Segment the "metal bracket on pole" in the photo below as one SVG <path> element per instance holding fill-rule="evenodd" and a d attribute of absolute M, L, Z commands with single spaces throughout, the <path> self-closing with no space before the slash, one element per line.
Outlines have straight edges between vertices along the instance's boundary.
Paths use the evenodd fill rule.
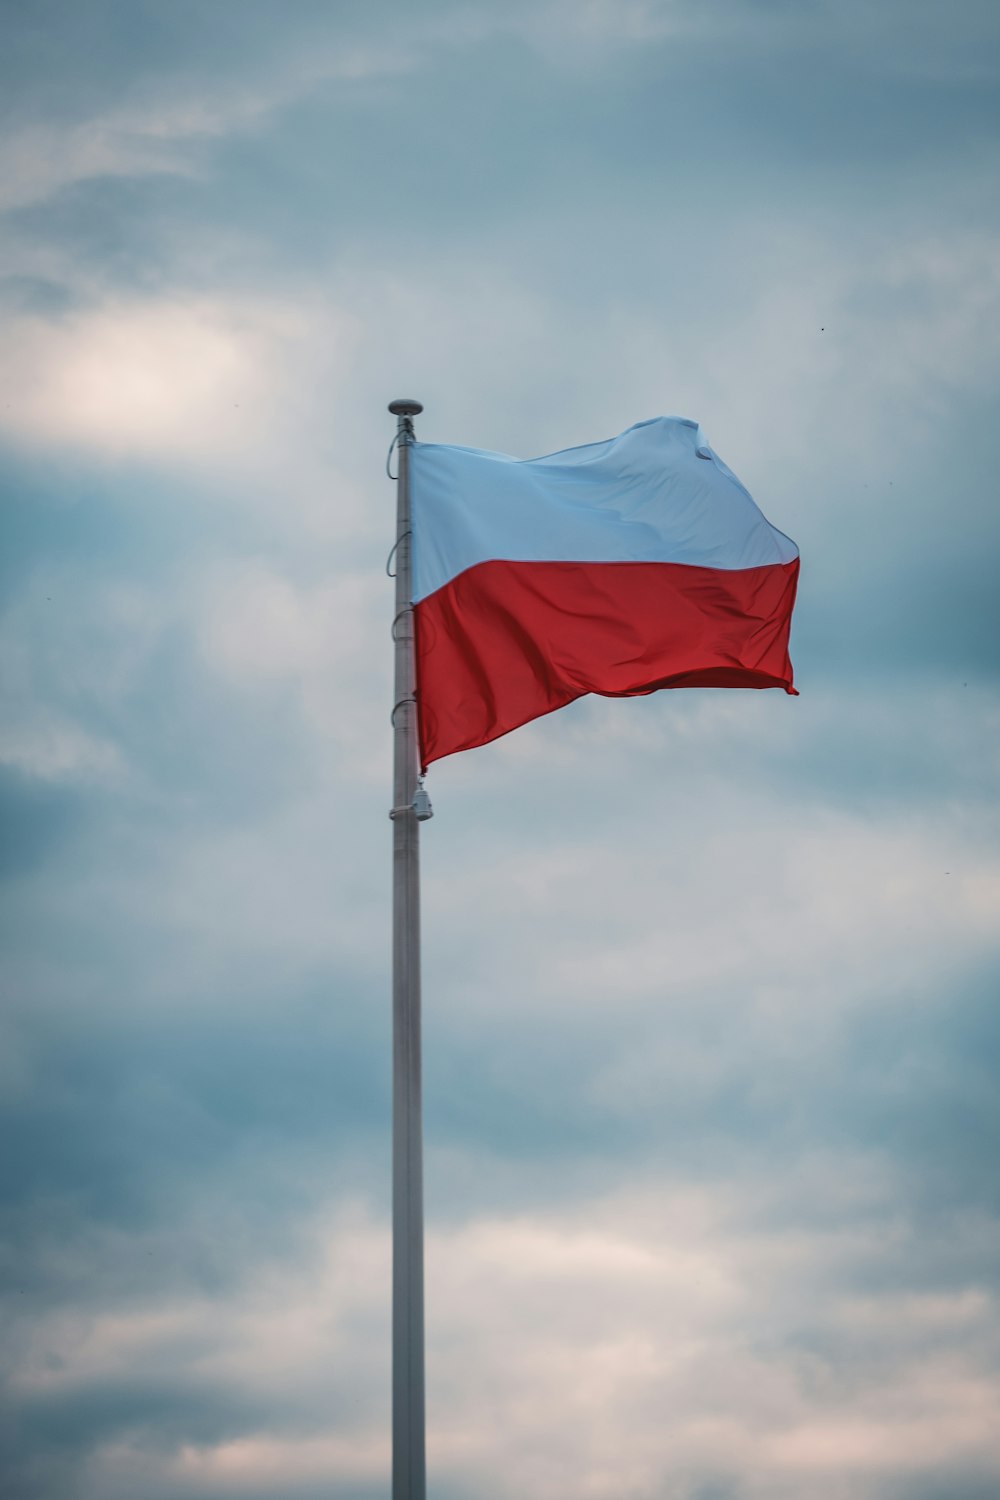
<path fill-rule="evenodd" d="M 418 822 L 427 821 L 433 817 L 433 808 L 428 793 L 421 777 L 417 788 L 412 806 Z"/>
<path fill-rule="evenodd" d="M 397 419 L 397 517 L 395 547 L 395 613 L 392 628 L 395 655 L 393 804 L 390 813 L 393 825 L 393 1255 L 392 1370 L 392 1500 L 426 1500 L 424 1357 L 421 1026 L 419 892 L 419 823 L 430 816 L 430 804 L 420 776 L 416 713 L 415 648 L 413 625 L 409 459 L 414 437 L 412 419 L 424 409 L 415 399 L 399 399 L 388 406 Z"/>

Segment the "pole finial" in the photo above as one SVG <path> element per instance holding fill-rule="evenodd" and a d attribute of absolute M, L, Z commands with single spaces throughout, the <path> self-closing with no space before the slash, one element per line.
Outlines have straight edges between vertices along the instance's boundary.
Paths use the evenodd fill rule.
<path fill-rule="evenodd" d="M 411 398 L 400 398 L 389 403 L 388 408 L 389 412 L 398 417 L 412 417 L 419 414 L 423 411 L 423 405 L 418 401 Z"/>

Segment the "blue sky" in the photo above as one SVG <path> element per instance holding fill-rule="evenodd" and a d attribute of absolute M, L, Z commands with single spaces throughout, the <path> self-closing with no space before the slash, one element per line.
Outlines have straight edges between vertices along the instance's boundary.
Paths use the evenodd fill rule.
<path fill-rule="evenodd" d="M 594 0 L 396 5 L 40 0 L 4 11 L 0 309 L 3 987 L 5 1493 L 15 1500 L 363 1500 L 386 1493 L 388 1467 L 389 745 L 392 491 L 383 470 L 393 396 L 421 398 L 420 436 L 528 456 L 599 438 L 661 412 L 692 416 L 804 557 L 792 652 L 801 694 L 688 691 L 623 703 L 591 699 L 432 770 L 436 819 L 424 829 L 429 1466 L 443 1500 L 802 1500 L 986 1500 L 1000 1489 L 998 1294 L 998 595 L 998 17 L 988 3 Z"/>

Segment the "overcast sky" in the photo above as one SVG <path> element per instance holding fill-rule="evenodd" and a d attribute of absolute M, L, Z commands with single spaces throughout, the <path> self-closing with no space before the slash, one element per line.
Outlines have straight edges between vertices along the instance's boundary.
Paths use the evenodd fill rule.
<path fill-rule="evenodd" d="M 302 0 L 4 0 L 1 165 L 2 705 L 5 1496 L 18 1500 L 367 1500 L 387 1495 L 389 1408 L 389 827 L 393 489 L 383 473 L 393 396 L 422 399 L 419 437 L 530 456 L 608 436 L 659 413 L 693 417 L 804 559 L 791 649 L 801 694 L 698 690 L 578 704 L 431 770 L 436 819 L 423 828 L 429 1470 L 439 1500 L 989 1500 L 1000 1493 L 1000 1140 L 997 376 L 1000 363 L 1000 12 L 991 0 L 436 0 L 420 5 Z"/>

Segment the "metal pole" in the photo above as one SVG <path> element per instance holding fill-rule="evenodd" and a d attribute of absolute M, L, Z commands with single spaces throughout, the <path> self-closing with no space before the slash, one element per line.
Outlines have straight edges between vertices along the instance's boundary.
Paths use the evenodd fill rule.
<path fill-rule="evenodd" d="M 395 618 L 393 632 L 395 647 L 393 822 L 393 1267 L 392 1402 L 392 1500 L 426 1500 L 424 1350 L 420 943 L 419 916 L 419 822 L 415 806 L 419 772 L 415 690 L 415 653 L 412 604 L 411 531 L 409 492 L 409 449 L 414 436 L 412 418 L 424 409 L 418 401 L 396 400 L 388 408 L 397 418 L 398 453 Z"/>

